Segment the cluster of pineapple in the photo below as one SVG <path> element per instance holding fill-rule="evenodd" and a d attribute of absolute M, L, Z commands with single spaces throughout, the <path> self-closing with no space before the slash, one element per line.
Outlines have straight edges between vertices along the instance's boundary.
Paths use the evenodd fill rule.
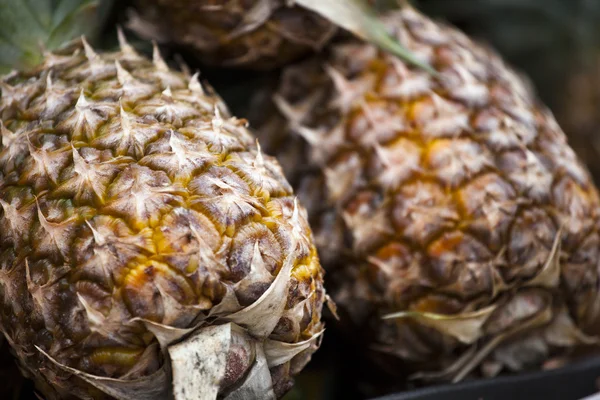
<path fill-rule="evenodd" d="M 278 86 L 253 104 L 251 123 L 235 117 L 211 87 L 187 67 L 179 71 L 163 58 L 156 44 L 151 59 L 134 48 L 119 30 L 120 49 L 108 53 L 95 50 L 85 38 L 71 40 L 98 19 L 96 0 L 64 1 L 43 10 L 54 25 L 43 38 L 53 49 L 13 51 L 19 68 L 0 77 L 0 329 L 24 376 L 33 380 L 40 395 L 48 399 L 275 399 L 284 396 L 324 338 L 324 305 L 338 317 L 329 323 L 347 333 L 352 351 L 368 354 L 376 365 L 401 377 L 429 381 L 452 381 L 543 367 L 583 349 L 600 347 L 600 198 L 585 166 L 579 161 L 553 117 L 519 75 L 492 51 L 453 28 L 434 21 L 403 2 L 382 14 L 352 20 L 368 6 L 357 0 L 331 0 L 332 10 L 355 10 L 336 18 L 325 3 L 303 0 L 294 5 L 282 0 L 139 0 L 129 24 L 139 36 L 187 49 L 205 64 L 266 69 L 280 67 Z M 4 1 L 16 15 L 34 20 L 31 3 L 52 4 L 48 0 Z M 405 61 L 367 32 L 380 32 L 381 41 L 395 40 L 411 55 Z M 356 37 L 342 30 L 356 26 Z"/>

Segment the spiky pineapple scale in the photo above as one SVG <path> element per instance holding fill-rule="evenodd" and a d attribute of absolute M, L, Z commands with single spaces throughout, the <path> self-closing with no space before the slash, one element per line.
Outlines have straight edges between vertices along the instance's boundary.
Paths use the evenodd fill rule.
<path fill-rule="evenodd" d="M 197 326 L 211 314 L 211 321 L 243 309 L 259 299 L 290 260 L 293 265 L 281 320 L 264 339 L 293 343 L 308 340 L 321 331 L 320 312 L 323 301 L 322 272 L 303 209 L 296 205 L 293 194 L 277 163 L 258 149 L 243 120 L 230 117 L 220 98 L 202 88 L 198 79 L 170 70 L 155 50 L 154 62 L 147 61 L 123 41 L 121 52 L 100 54 L 80 42 L 45 58 L 45 63 L 29 73 L 14 73 L 2 78 L 0 105 L 0 294 L 2 301 L 1 328 L 45 396 L 103 397 L 71 374 L 53 364 L 46 354 L 62 365 L 97 376 L 129 379 L 153 373 L 165 362 L 156 340 L 143 321 L 181 329 Z M 291 376 L 303 367 L 316 347 L 312 343 L 294 357 L 271 365 L 276 395 L 287 391 Z M 246 373 L 233 368 L 227 377 L 232 385 Z M 222 302 L 228 309 L 216 310 Z"/>
<path fill-rule="evenodd" d="M 391 30 L 405 46 L 440 72 L 437 78 L 384 54 L 372 46 L 354 42 L 335 46 L 327 57 L 287 68 L 275 99 L 287 124 L 303 138 L 305 153 L 297 155 L 298 139 L 291 138 L 287 147 L 268 146 L 268 151 L 279 156 L 309 212 L 324 264 L 331 269 L 337 303 L 361 326 L 370 330 L 369 347 L 421 370 L 449 368 L 436 378 L 457 379 L 483 361 L 516 370 L 540 364 L 557 349 L 595 341 L 582 333 L 598 334 L 598 293 L 599 199 L 588 173 L 577 159 L 551 114 L 538 104 L 526 85 L 495 54 L 481 47 L 456 30 L 439 25 L 409 8 L 386 18 Z M 261 132 L 261 141 L 280 137 L 282 117 L 273 117 Z M 396 313 L 394 318 L 382 320 L 383 315 Z"/>

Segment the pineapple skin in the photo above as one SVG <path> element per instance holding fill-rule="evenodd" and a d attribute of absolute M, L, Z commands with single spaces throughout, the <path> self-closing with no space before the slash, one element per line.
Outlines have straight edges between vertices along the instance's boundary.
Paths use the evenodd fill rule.
<path fill-rule="evenodd" d="M 307 54 L 321 49 L 335 34 L 336 28 L 325 19 L 311 12 L 298 7 L 287 6 L 283 0 L 152 0 L 148 1 L 138 0 L 136 4 L 136 12 L 130 22 L 130 27 L 143 37 L 161 42 L 178 45 L 186 48 L 202 62 L 211 65 L 245 67 L 263 70 L 281 66 Z"/>
<path fill-rule="evenodd" d="M 154 61 L 146 60 L 123 41 L 121 52 L 97 54 L 84 42 L 78 42 L 57 53 L 47 55 L 42 65 L 30 72 L 15 72 L 2 78 L 0 104 L 1 139 L 0 168 L 0 327 L 28 376 L 47 399 L 110 397 L 53 362 L 95 376 L 128 380 L 153 374 L 165 361 L 155 337 L 141 321 L 181 328 L 212 325 L 215 317 L 224 318 L 253 304 L 271 285 L 287 260 L 293 263 L 280 320 L 264 340 L 291 343 L 308 341 L 324 328 L 320 320 L 324 298 L 323 275 L 304 209 L 297 205 L 290 186 L 275 159 L 262 154 L 246 127 L 247 122 L 231 117 L 219 97 L 201 86 L 196 75 L 191 77 L 169 69 L 155 47 Z M 276 397 L 282 396 L 292 386 L 292 378 L 308 361 L 320 342 L 315 339 L 293 358 L 269 365 Z M 254 359 L 241 356 L 232 360 L 220 395 L 243 378 Z"/>
<path fill-rule="evenodd" d="M 410 50 L 440 72 L 437 78 L 377 50 L 374 46 L 352 41 L 333 46 L 327 55 L 283 70 L 272 111 L 266 117 L 263 105 L 250 118 L 267 153 L 276 154 L 302 202 L 307 208 L 323 264 L 330 273 L 330 292 L 348 323 L 347 332 L 389 372 L 403 374 L 414 372 L 423 379 L 459 380 L 468 375 L 494 375 L 503 370 L 517 371 L 542 367 L 547 360 L 567 354 L 575 347 L 598 344 L 599 197 L 587 171 L 575 155 L 551 113 L 538 102 L 526 83 L 492 51 L 479 45 L 455 29 L 435 22 L 408 7 L 385 17 L 391 32 Z"/>

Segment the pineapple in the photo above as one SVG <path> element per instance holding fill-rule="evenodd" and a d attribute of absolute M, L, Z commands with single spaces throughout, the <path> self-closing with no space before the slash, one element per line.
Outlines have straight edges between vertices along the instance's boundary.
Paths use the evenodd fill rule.
<path fill-rule="evenodd" d="M 321 312 L 325 297 L 323 274 L 304 209 L 298 203 L 276 160 L 262 153 L 243 120 L 232 117 L 220 98 L 193 76 L 170 69 L 155 46 L 152 62 L 136 52 L 120 34 L 120 51 L 98 53 L 83 39 L 76 40 L 51 53 L 46 52 L 37 66 L 12 72 L 0 78 L 0 328 L 27 375 L 46 399 L 163 399 L 192 400 L 256 398 L 267 399 L 282 397 L 319 345 L 323 328 Z"/>
<path fill-rule="evenodd" d="M 245 66 L 260 69 L 268 69 L 285 64 L 312 51 L 321 49 L 336 32 L 336 28 L 325 19 L 298 6 L 289 7 L 284 0 L 177 0 L 173 1 L 157 0 L 136 0 L 137 7 L 130 20 L 129 26 L 143 37 L 190 48 L 204 63 L 228 66 Z"/>
<path fill-rule="evenodd" d="M 458 381 L 468 376 L 492 376 L 502 372 L 544 367 L 577 349 L 599 345 L 599 297 L 600 201 L 588 172 L 577 158 L 550 112 L 540 104 L 527 84 L 492 51 L 474 42 L 458 30 L 439 24 L 407 6 L 384 17 L 391 33 L 421 60 L 435 67 L 437 74 L 429 74 L 367 44 L 351 40 L 333 46 L 326 55 L 284 69 L 274 100 L 278 110 L 266 116 L 262 105 L 253 113 L 265 151 L 277 154 L 300 199 L 307 208 L 323 264 L 330 273 L 331 291 L 351 334 L 388 372 L 413 373 L 414 378 Z"/>

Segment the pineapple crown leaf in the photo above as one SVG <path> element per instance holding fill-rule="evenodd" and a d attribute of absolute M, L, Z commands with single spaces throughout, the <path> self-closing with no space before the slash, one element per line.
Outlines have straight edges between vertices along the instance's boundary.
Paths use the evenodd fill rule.
<path fill-rule="evenodd" d="M 83 35 L 93 39 L 98 32 L 100 27 L 110 8 L 112 0 L 0 0 L 0 73 L 4 73 L 13 69 L 29 68 L 41 63 L 44 51 L 53 50 L 74 39 Z"/>
<path fill-rule="evenodd" d="M 395 55 L 404 61 L 420 68 L 435 76 L 439 74 L 428 64 L 420 60 L 409 50 L 400 43 L 397 39 L 390 35 L 384 24 L 380 20 L 376 14 L 375 10 L 364 0 L 295 0 L 296 4 L 313 11 L 332 21 L 335 24 L 351 32 L 360 38 L 376 45 L 383 50 Z"/>

